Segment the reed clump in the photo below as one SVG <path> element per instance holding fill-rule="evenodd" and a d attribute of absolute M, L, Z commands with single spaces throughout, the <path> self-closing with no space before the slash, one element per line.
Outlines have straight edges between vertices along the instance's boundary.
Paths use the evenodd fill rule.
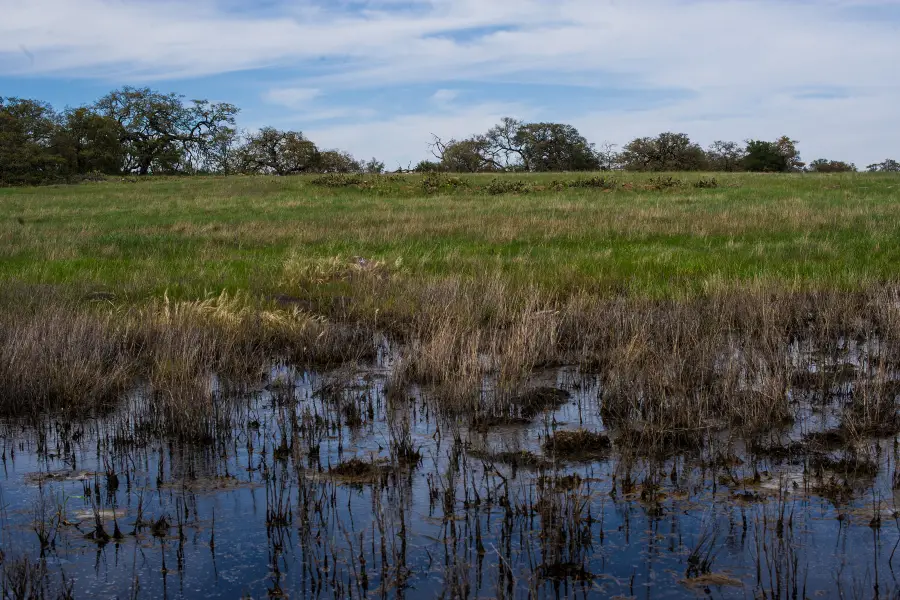
<path fill-rule="evenodd" d="M 109 315 L 78 311 L 66 304 L 54 305 L 0 314 L 0 412 L 10 415 L 19 415 L 60 409 L 74 411 L 114 404 L 129 384 L 133 375 L 134 357 L 129 351 L 124 328 Z"/>
<path fill-rule="evenodd" d="M 334 466 L 329 469 L 329 475 L 338 480 L 350 483 L 360 483 L 373 484 L 383 480 L 392 472 L 391 466 L 388 462 L 375 460 L 369 461 L 358 458 L 351 458 Z"/>
<path fill-rule="evenodd" d="M 571 431 L 558 431 L 549 436 L 544 443 L 544 450 L 548 455 L 552 455 L 562 459 L 573 459 L 595 457 L 608 451 L 612 446 L 608 436 L 604 433 L 582 429 Z"/>
<path fill-rule="evenodd" d="M 152 391 L 152 420 L 165 432 L 188 438 L 211 438 L 215 432 L 215 421 L 223 412 L 217 399 L 258 383 L 272 363 L 286 358 L 297 364 L 328 364 L 373 355 L 374 339 L 359 325 L 333 324 L 326 319 L 295 309 L 283 310 L 262 305 L 246 296 L 222 294 L 199 301 L 175 301 L 167 297 L 141 306 L 85 305 L 59 297 L 45 303 L 7 307 L 0 315 L 0 413 L 10 416 L 29 416 L 56 410 L 78 412 L 115 407 L 127 390 L 143 386 Z"/>

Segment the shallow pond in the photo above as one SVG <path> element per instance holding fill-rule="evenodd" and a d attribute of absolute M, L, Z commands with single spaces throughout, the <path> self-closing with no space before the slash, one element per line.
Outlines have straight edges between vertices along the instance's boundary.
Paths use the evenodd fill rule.
<path fill-rule="evenodd" d="M 622 449 L 611 430 L 612 446 L 564 460 L 548 452 L 547 438 L 560 431 L 604 432 L 598 380 L 569 368 L 539 374 L 532 385 L 552 400 L 529 421 L 479 427 L 437 414 L 424 391 L 414 389 L 398 398 L 386 389 L 388 372 L 375 368 L 316 374 L 278 368 L 260 389 L 224 399 L 214 443 L 185 443 L 153 436 L 141 417 L 153 396 L 137 391 L 112 414 L 80 419 L 50 417 L 39 423 L 4 423 L 2 443 L 2 546 L 6 589 L 26 579 L 52 595 L 69 585 L 77 597 L 423 597 L 628 597 L 649 598 L 736 597 L 895 597 L 900 558 L 894 470 L 897 450 L 892 439 L 870 440 L 854 450 L 855 463 L 839 453 L 817 463 L 802 453 L 777 451 L 834 423 L 827 409 L 806 404 L 797 393 L 797 422 L 777 433 L 778 445 L 764 452 L 725 431 L 697 435 L 696 444 L 653 455 Z"/>

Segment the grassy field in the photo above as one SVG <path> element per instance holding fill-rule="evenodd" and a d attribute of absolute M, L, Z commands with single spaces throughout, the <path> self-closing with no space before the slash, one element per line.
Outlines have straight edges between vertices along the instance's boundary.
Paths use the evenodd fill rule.
<path fill-rule="evenodd" d="M 790 407 L 783 392 L 807 367 L 788 362 L 792 340 L 801 339 L 823 353 L 846 351 L 842 340 L 879 338 L 883 349 L 877 370 L 860 372 L 861 384 L 881 398 L 854 427 L 866 431 L 894 409 L 888 389 L 900 357 L 900 322 L 896 300 L 900 284 L 900 178 L 895 176 L 729 175 L 636 175 L 434 176 L 150 179 L 0 191 L 0 413 L 114 401 L 137 380 L 148 382 L 172 402 L 170 423 L 194 432 L 208 430 L 210 372 L 238 381 L 252 380 L 278 361 L 315 367 L 371 363 L 386 343 L 393 357 L 392 386 L 429 385 L 441 399 L 442 410 L 495 420 L 518 410 L 508 403 L 538 369 L 568 364 L 604 374 L 604 405 L 611 418 L 649 423 L 655 431 L 676 431 L 716 414 L 751 427 L 782 420 Z"/>
<path fill-rule="evenodd" d="M 355 180 L 323 181 L 305 177 L 277 178 L 258 177 L 153 179 L 38 188 L 0 189 L 0 281 L 51 284 L 79 292 L 108 291 L 136 301 L 168 293 L 177 298 L 198 298 L 225 290 L 245 290 L 262 297 L 278 294 L 300 295 L 310 282 L 346 293 L 331 275 L 359 264 L 414 281 L 452 277 L 477 278 L 498 273 L 509 283 L 533 283 L 551 292 L 567 294 L 575 290 L 657 296 L 678 296 L 773 283 L 781 289 L 855 288 L 897 279 L 900 269 L 900 177 L 887 175 L 716 175 L 718 188 L 698 189 L 692 184 L 705 176 L 676 174 L 673 188 L 651 176 L 614 174 L 615 190 L 592 187 L 561 189 L 556 180 L 583 181 L 585 176 L 507 176 L 499 181 L 525 181 L 532 189 L 523 193 L 493 194 L 487 191 L 493 177 L 440 178 L 436 189 L 426 190 L 421 176 L 406 176 L 347 186 Z"/>

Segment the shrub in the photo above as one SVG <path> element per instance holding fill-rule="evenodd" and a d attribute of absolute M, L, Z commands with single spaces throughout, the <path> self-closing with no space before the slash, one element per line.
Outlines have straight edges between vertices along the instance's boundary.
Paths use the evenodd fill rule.
<path fill-rule="evenodd" d="M 444 192 L 451 192 L 457 189 L 464 188 L 468 188 L 470 184 L 467 180 L 459 177 L 452 177 L 440 172 L 432 172 L 426 174 L 422 180 L 423 191 L 427 194 L 432 194 Z"/>
<path fill-rule="evenodd" d="M 717 179 L 713 177 L 709 178 L 702 178 L 696 181 L 692 184 L 694 188 L 701 189 L 709 189 L 718 188 L 719 186 Z"/>
<path fill-rule="evenodd" d="M 510 180 L 495 178 L 484 188 L 489 195 L 499 195 L 511 193 L 526 193 L 531 191 L 531 187 L 527 182 L 520 180 Z"/>
<path fill-rule="evenodd" d="M 326 187 L 348 187 L 363 184 L 365 180 L 364 178 L 358 175 L 351 175 L 336 173 L 330 173 L 312 179 L 311 184 Z"/>
<path fill-rule="evenodd" d="M 651 190 L 667 190 L 683 186 L 683 181 L 670 176 L 660 176 L 649 179 L 646 187 Z"/>
<path fill-rule="evenodd" d="M 618 184 L 615 180 L 601 176 L 596 176 L 592 177 L 579 179 L 567 182 L 569 188 L 590 188 L 610 190 L 615 189 Z"/>

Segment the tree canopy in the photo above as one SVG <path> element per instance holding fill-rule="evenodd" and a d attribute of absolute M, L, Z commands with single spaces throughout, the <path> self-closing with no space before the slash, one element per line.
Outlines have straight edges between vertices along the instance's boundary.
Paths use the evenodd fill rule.
<path fill-rule="evenodd" d="M 123 171 L 145 175 L 151 172 L 175 172 L 183 162 L 202 164 L 217 137 L 233 131 L 238 110 L 234 105 L 223 103 L 212 103 L 206 100 L 194 100 L 187 104 L 183 103 L 183 96 L 173 93 L 164 94 L 147 88 L 125 87 L 111 92 L 96 102 L 95 109 L 99 114 L 114 120 L 119 124 L 120 138 L 124 151 Z"/>
<path fill-rule="evenodd" d="M 624 147 L 621 159 L 624 168 L 628 170 L 641 171 L 695 171 L 702 170 L 707 167 L 707 158 L 702 148 L 698 145 L 692 142 L 687 134 L 681 133 L 664 132 L 653 138 L 647 137 L 635 139 Z"/>
<path fill-rule="evenodd" d="M 301 132 L 265 127 L 252 131 L 239 131 L 235 125 L 239 109 L 231 104 L 200 99 L 188 100 L 179 94 L 126 86 L 110 92 L 91 105 L 57 111 L 45 101 L 0 96 L 0 185 L 27 185 L 78 180 L 92 174 L 269 174 L 282 176 L 307 173 L 382 173 L 386 166 L 379 159 L 359 160 L 342 149 L 321 149 Z M 715 141 L 705 150 L 685 133 L 664 132 L 655 136 L 635 138 L 617 151 L 617 145 L 604 141 L 599 150 L 572 125 L 552 122 L 529 122 L 506 116 L 486 131 L 463 138 L 446 139 L 433 134 L 429 147 L 434 159 L 420 161 L 413 170 L 420 172 L 440 171 L 464 173 L 590 171 L 620 169 L 639 171 L 731 171 L 836 173 L 857 171 L 855 164 L 821 157 L 807 165 L 800 158 L 796 140 L 784 135 L 775 140 Z M 866 166 L 869 172 L 900 173 L 900 162 L 888 159 Z"/>

